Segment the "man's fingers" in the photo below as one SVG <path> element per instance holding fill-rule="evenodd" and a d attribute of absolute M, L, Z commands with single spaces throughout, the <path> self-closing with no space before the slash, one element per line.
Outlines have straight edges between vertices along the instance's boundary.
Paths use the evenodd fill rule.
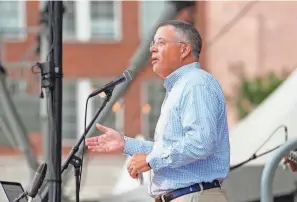
<path fill-rule="evenodd" d="M 127 168 L 129 175 L 132 171 L 132 167 L 131 164 L 128 164 Z"/>
<path fill-rule="evenodd" d="M 136 178 L 136 175 L 134 174 L 135 170 L 135 165 L 130 161 L 127 166 L 127 170 L 129 174 L 132 178 Z M 133 171 L 134 169 L 134 173 Z"/>
<path fill-rule="evenodd" d="M 105 152 L 109 152 L 109 148 L 101 146 L 102 147 L 96 146 L 90 146 L 87 148 L 93 152 L 100 152 L 98 153 L 102 152 L 101 153 Z"/>
<path fill-rule="evenodd" d="M 97 129 L 104 133 L 107 133 L 109 129 L 109 128 L 102 125 L 98 123 L 96 125 Z"/>
<path fill-rule="evenodd" d="M 103 153 L 107 151 L 106 150 L 102 148 L 94 148 L 90 150 L 93 152 Z"/>
<path fill-rule="evenodd" d="M 127 169 L 129 174 L 131 175 L 132 169 L 133 168 L 129 168 Z"/>
<path fill-rule="evenodd" d="M 97 146 L 88 146 L 88 150 L 89 148 L 90 150 L 98 148 L 98 144 Z"/>
<path fill-rule="evenodd" d="M 86 145 L 89 146 L 94 146 L 98 145 L 98 142 L 86 142 Z"/>
<path fill-rule="evenodd" d="M 88 143 L 97 142 L 97 138 L 99 137 L 89 137 L 91 138 L 86 138 L 85 142 Z"/>
<path fill-rule="evenodd" d="M 130 171 L 130 176 L 134 179 L 138 178 L 137 177 L 138 172 L 137 169 L 133 168 L 132 169 L 131 173 Z"/>
<path fill-rule="evenodd" d="M 105 134 L 102 135 L 97 137 L 95 137 L 92 139 L 86 139 L 86 145 L 92 145 L 105 144 L 108 140 L 107 135 Z"/>

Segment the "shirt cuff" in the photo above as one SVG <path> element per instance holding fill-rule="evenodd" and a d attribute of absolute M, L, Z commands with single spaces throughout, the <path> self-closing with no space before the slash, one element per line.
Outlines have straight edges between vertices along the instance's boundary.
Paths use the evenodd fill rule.
<path fill-rule="evenodd" d="M 133 141 L 135 139 L 130 137 L 124 136 L 124 146 L 123 153 L 124 155 L 128 155 L 132 156 L 134 154 L 135 144 Z"/>
<path fill-rule="evenodd" d="M 163 167 L 162 162 L 163 159 L 159 158 L 161 157 L 155 156 L 151 153 L 148 156 L 147 154 L 146 161 L 148 163 L 152 170 L 157 170 Z"/>

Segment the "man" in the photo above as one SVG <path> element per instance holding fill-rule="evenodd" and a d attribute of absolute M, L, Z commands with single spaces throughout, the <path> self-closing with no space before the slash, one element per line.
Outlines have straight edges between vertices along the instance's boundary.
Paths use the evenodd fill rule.
<path fill-rule="evenodd" d="M 200 68 L 198 61 L 202 45 L 202 41 L 199 33 L 192 25 L 178 21 L 168 21 L 159 25 L 150 49 L 152 56 L 153 71 L 163 79 L 166 95 L 161 108 L 161 112 L 154 134 L 155 142 L 140 140 L 123 136 L 118 132 L 110 128 L 97 124 L 97 128 L 105 134 L 87 139 L 86 144 L 90 150 L 100 152 L 121 152 L 132 156 L 127 168 L 131 178 L 137 178 L 138 173 L 150 171 L 151 175 L 149 187 L 149 193 L 156 201 L 189 202 L 223 202 L 228 201 L 220 183 L 228 176 L 230 153 L 228 129 L 224 96 L 220 85 L 214 77 Z"/>

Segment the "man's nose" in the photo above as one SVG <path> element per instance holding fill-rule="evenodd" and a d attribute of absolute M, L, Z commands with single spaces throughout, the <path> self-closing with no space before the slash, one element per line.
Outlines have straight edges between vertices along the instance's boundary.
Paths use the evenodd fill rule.
<path fill-rule="evenodd" d="M 157 51 L 157 47 L 154 45 L 153 44 L 150 48 L 150 52 L 152 53 Z"/>

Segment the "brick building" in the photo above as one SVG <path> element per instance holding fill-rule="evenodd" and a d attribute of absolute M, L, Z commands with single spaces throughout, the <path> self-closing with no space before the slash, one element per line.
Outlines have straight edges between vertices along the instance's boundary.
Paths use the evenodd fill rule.
<path fill-rule="evenodd" d="M 78 125 L 83 122 L 84 108 L 79 109 L 78 105 L 84 106 L 85 100 L 78 98 L 93 88 L 107 82 L 122 73 L 127 67 L 142 38 L 146 37 L 151 27 L 158 18 L 164 7 L 164 1 L 157 2 L 153 1 L 144 2 L 130 1 L 91 1 L 79 1 L 73 2 L 65 1 L 66 11 L 64 15 L 63 46 L 63 64 L 64 80 L 63 103 L 63 136 L 65 146 L 71 146 L 77 135 L 81 135 Z M 18 110 L 30 135 L 34 135 L 34 142 L 40 142 L 39 134 L 41 130 L 39 89 L 40 85 L 37 78 L 31 72 L 31 64 L 41 59 L 33 52 L 36 45 L 36 35 L 39 29 L 39 1 L 9 1 L 0 3 L 0 13 L 1 42 L 0 47 L 2 62 L 9 71 L 9 87 Z M 115 105 L 105 124 L 125 132 L 128 136 L 135 136 L 139 134 L 151 134 L 159 112 L 159 105 L 163 98 L 161 81 L 152 73 L 149 63 L 133 83 L 123 98 Z M 100 98 L 96 98 L 90 106 L 90 117 L 99 108 Z M 180 12 L 179 19 L 187 19 L 188 14 L 186 10 Z M 199 12 L 202 17 L 197 21 L 203 33 L 203 12 Z M 1 145 L 6 145 L 10 142 L 4 138 Z"/>
<path fill-rule="evenodd" d="M 65 4 L 67 8 L 64 18 L 64 36 L 63 59 L 64 81 L 63 129 L 64 143 L 70 145 L 67 140 L 74 140 L 79 134 L 77 126 L 83 123 L 81 115 L 84 109 L 77 110 L 77 106 L 84 104 L 84 100 L 77 99 L 84 93 L 83 89 L 90 89 L 110 80 L 119 75 L 129 66 L 129 62 L 141 40 L 147 33 L 162 11 L 164 1 L 127 1 L 105 2 L 99 1 L 93 2 L 83 1 L 71 2 L 67 1 Z M 230 67 L 243 65 L 249 76 L 262 75 L 272 70 L 278 72 L 284 70 L 291 71 L 296 68 L 297 42 L 296 12 L 297 8 L 297 2 L 270 2 L 256 1 L 248 2 L 209 1 L 196 3 L 194 19 L 196 26 L 201 33 L 203 40 L 203 46 L 201 62 L 204 69 L 212 73 L 220 82 L 226 95 L 232 98 L 240 81 L 232 74 Z M 9 1 L 0 3 L 0 37 L 0 48 L 1 60 L 10 71 L 11 87 L 11 91 L 15 90 L 14 99 L 17 106 L 30 133 L 38 134 L 41 128 L 39 111 L 38 84 L 29 69 L 31 63 L 40 60 L 32 51 L 36 42 L 36 34 L 38 30 L 38 19 L 39 1 Z M 114 106 L 106 124 L 123 131 L 130 136 L 134 136 L 138 134 L 151 135 L 159 112 L 160 103 L 163 97 L 161 82 L 152 72 L 149 63 L 134 82 L 123 98 Z M 236 108 L 227 102 L 230 129 L 237 123 Z M 188 12 L 184 9 L 177 18 L 185 19 L 189 17 Z M 99 98 L 93 103 L 90 111 L 97 109 L 100 102 Z M 8 145 L 8 138 L 0 141 L 2 145 Z M 36 92 L 32 96 L 24 90 Z M 27 28 L 26 32 L 14 31 Z M 29 78 L 30 82 L 26 82 Z"/>

